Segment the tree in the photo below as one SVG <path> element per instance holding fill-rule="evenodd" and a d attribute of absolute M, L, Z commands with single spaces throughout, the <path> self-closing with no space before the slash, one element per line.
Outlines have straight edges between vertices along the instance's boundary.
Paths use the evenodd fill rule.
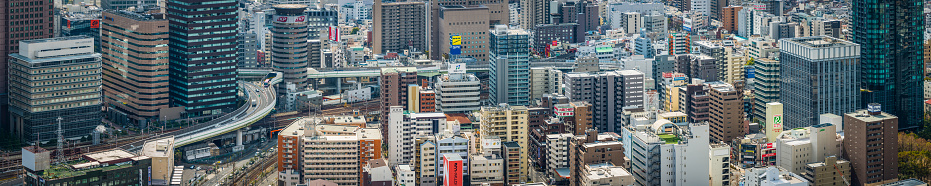
<path fill-rule="evenodd" d="M 931 143 L 924 139 L 913 133 L 905 134 L 907 133 L 898 133 L 898 165 L 899 173 L 898 177 L 901 179 L 915 178 L 926 182 L 931 181 Z"/>
<path fill-rule="evenodd" d="M 361 29 L 358 27 L 353 27 L 350 34 L 357 34 L 357 32 Z"/>

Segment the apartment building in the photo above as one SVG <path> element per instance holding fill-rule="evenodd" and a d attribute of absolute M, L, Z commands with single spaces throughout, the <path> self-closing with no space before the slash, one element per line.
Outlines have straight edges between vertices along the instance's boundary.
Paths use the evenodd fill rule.
<path fill-rule="evenodd" d="M 849 161 L 851 165 L 851 184 L 859 185 L 875 183 L 897 178 L 898 171 L 897 167 L 898 163 L 898 147 L 897 145 L 898 117 L 881 111 L 879 104 L 870 104 L 867 110 L 859 110 L 844 114 L 844 120 L 843 124 L 845 136 L 843 144 L 843 157 Z"/>
<path fill-rule="evenodd" d="M 778 150 L 776 165 L 781 167 L 789 171 L 800 175 L 804 173 L 807 165 L 811 163 L 822 161 L 826 158 L 832 156 L 841 156 L 841 145 L 843 141 L 842 135 L 836 133 L 836 126 L 827 122 L 826 124 L 820 124 L 807 127 L 786 130 L 779 135 L 775 143 Z"/>
<path fill-rule="evenodd" d="M 569 176 L 569 185 L 574 186 L 579 186 L 590 185 L 594 182 L 608 181 L 617 176 L 631 177 L 622 180 L 628 180 L 623 182 L 616 180 L 620 183 L 628 182 L 633 183 L 632 177 L 626 170 L 622 172 L 611 172 L 615 176 L 608 176 L 596 173 L 591 173 L 600 171 L 595 167 L 601 167 L 613 171 L 617 169 L 611 167 L 623 167 L 626 163 L 624 151 L 624 146 L 619 135 L 615 133 L 597 133 L 597 130 L 589 129 L 584 135 L 571 137 L 569 140 L 568 153 L 570 175 Z"/>
<path fill-rule="evenodd" d="M 680 126 L 670 122 L 655 124 L 648 128 L 639 128 L 631 126 L 624 129 L 622 134 L 624 142 L 631 143 L 624 146 L 625 154 L 629 154 L 631 165 L 630 171 L 636 179 L 636 185 L 659 185 L 663 184 L 688 185 L 705 184 L 709 183 L 709 162 L 704 161 L 710 159 L 709 128 L 708 124 L 691 123 L 687 126 Z"/>
<path fill-rule="evenodd" d="M 839 158 L 836 156 L 830 156 L 825 158 L 822 162 L 811 163 L 806 165 L 804 172 L 800 175 L 809 181 L 812 186 L 823 186 L 846 185 L 849 181 L 851 176 L 850 173 L 850 162 Z"/>
<path fill-rule="evenodd" d="M 480 109 L 481 102 L 480 98 L 482 82 L 473 74 L 461 73 L 453 73 L 451 74 L 445 74 L 438 76 L 436 82 L 434 85 L 436 92 L 436 110 L 446 113 L 469 113 Z"/>
<path fill-rule="evenodd" d="M 513 146 L 507 148 L 518 147 L 520 152 L 529 152 L 528 137 L 527 131 L 528 125 L 528 109 L 524 106 L 513 106 L 506 104 L 501 104 L 496 106 L 490 106 L 482 107 L 480 111 L 476 113 L 480 121 L 479 135 L 479 139 L 484 139 L 488 137 L 495 136 L 499 137 L 502 142 L 514 142 Z M 519 169 L 517 169 L 520 176 L 519 180 L 523 181 L 528 180 L 528 170 L 529 166 L 527 153 L 519 153 Z M 509 149 L 502 151 L 509 153 Z M 516 182 L 506 181 L 506 183 L 514 183 Z M 510 175 L 507 180 L 510 180 Z"/>
<path fill-rule="evenodd" d="M 622 122 L 622 108 L 635 108 L 644 106 L 644 74 L 635 70 L 618 70 L 613 71 L 594 73 L 569 73 L 565 75 L 566 95 L 574 101 L 584 101 L 591 104 L 592 122 L 592 126 L 597 128 L 601 131 L 614 132 L 619 131 L 623 126 L 616 125 Z"/>
<path fill-rule="evenodd" d="M 419 51 L 424 51 L 429 50 L 428 45 L 429 38 L 428 31 L 428 11 L 426 2 L 414 1 L 402 1 L 385 3 L 381 1 L 375 1 L 372 12 L 373 17 L 372 52 L 380 54 L 387 53 L 390 51 L 398 52 L 406 50 Z"/>
<path fill-rule="evenodd" d="M 538 99 L 542 98 L 544 94 L 564 94 L 562 88 L 563 82 L 563 73 L 561 70 L 550 67 L 534 67 L 530 69 L 530 100 L 535 101 Z"/>
<path fill-rule="evenodd" d="M 710 98 L 710 106 L 709 123 L 711 127 L 711 139 L 717 141 L 727 142 L 744 135 L 744 126 L 743 92 L 735 89 L 733 85 L 723 82 L 715 82 L 705 83 L 709 88 L 708 94 Z"/>
<path fill-rule="evenodd" d="M 100 32 L 103 67 L 103 84 L 104 100 L 107 111 L 112 120 L 129 123 L 144 123 L 160 120 L 158 111 L 169 108 L 168 83 L 168 20 L 164 18 L 164 14 L 150 14 L 110 10 L 102 13 L 103 18 Z"/>

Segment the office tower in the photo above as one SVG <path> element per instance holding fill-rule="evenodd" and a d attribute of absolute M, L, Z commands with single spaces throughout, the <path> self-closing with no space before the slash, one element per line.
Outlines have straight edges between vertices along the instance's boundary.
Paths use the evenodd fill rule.
<path fill-rule="evenodd" d="M 724 64 L 725 60 L 726 52 L 726 48 L 718 42 L 706 41 L 695 41 L 692 48 L 697 48 L 699 53 L 702 55 L 706 55 L 712 59 L 715 67 L 716 67 L 715 79 L 713 80 L 707 78 L 703 78 L 699 76 L 695 76 L 698 78 L 701 78 L 707 81 L 714 81 L 723 80 L 725 76 L 727 65 Z M 689 75 L 694 75 L 693 73 Z"/>
<path fill-rule="evenodd" d="M 859 110 L 844 114 L 844 126 L 843 157 L 851 162 L 851 184 L 856 185 L 861 185 L 879 182 L 897 178 L 898 170 L 898 158 L 897 154 L 898 150 L 897 142 L 898 138 L 897 133 L 900 128 L 898 122 L 898 117 L 881 111 L 879 104 L 871 103 L 867 110 Z"/>
<path fill-rule="evenodd" d="M 786 2 L 783 0 L 762 0 L 761 3 L 764 4 L 764 8 L 767 13 L 777 16 L 783 16 L 785 13 L 786 8 L 785 7 Z"/>
<path fill-rule="evenodd" d="M 101 54 L 93 52 L 94 43 L 92 38 L 85 36 L 74 36 L 46 39 L 24 40 L 19 42 L 19 53 L 10 54 L 10 74 L 15 75 L 10 78 L 10 120 L 13 133 L 17 135 L 25 141 L 34 142 L 48 141 L 56 137 L 56 130 L 60 121 L 64 137 L 70 139 L 80 138 L 89 135 L 101 121 L 100 114 L 101 104 L 100 93 Z"/>
<path fill-rule="evenodd" d="M 478 114 L 480 118 L 479 138 L 484 139 L 493 136 L 499 137 L 502 141 L 509 142 L 513 142 L 520 147 L 519 163 L 519 174 L 522 181 L 528 180 L 528 156 L 525 152 L 529 151 L 527 130 L 528 126 L 528 109 L 524 106 L 514 106 L 506 104 L 502 104 L 495 106 L 488 106 L 482 107 Z M 515 169 L 507 169 L 509 174 Z M 511 176 L 506 176 L 509 181 Z"/>
<path fill-rule="evenodd" d="M 862 92 L 861 103 L 857 108 L 861 108 L 868 103 L 879 103 L 885 107 L 885 111 L 901 119 L 899 129 L 912 129 L 919 127 L 923 113 L 921 109 L 923 88 L 922 83 L 923 78 L 922 45 L 924 39 L 924 21 L 922 1 L 916 0 L 892 1 L 880 1 L 856 0 L 851 3 L 852 42 L 860 45 L 861 62 L 860 79 Z"/>
<path fill-rule="evenodd" d="M 277 149 L 276 154 L 277 164 L 277 172 L 282 172 L 288 170 L 302 172 L 303 168 L 302 169 L 303 162 L 301 159 L 303 152 L 303 143 L 304 133 L 312 130 L 305 130 L 306 122 L 313 122 L 310 118 L 299 120 L 287 126 L 278 133 L 276 145 Z"/>
<path fill-rule="evenodd" d="M 585 42 L 585 31 L 576 23 L 563 23 L 561 24 L 543 24 L 532 27 L 533 34 L 532 37 L 533 42 L 532 44 L 533 52 L 543 56 L 553 56 L 553 51 L 555 48 L 554 41 L 556 44 L 561 43 L 581 43 Z"/>
<path fill-rule="evenodd" d="M 438 77 L 434 85 L 436 92 L 436 110 L 446 113 L 465 113 L 467 114 L 480 109 L 480 104 L 481 82 L 475 75 L 464 73 L 454 73 L 450 74 L 445 74 Z"/>
<path fill-rule="evenodd" d="M 689 10 L 690 13 L 697 13 L 698 15 L 707 16 L 712 16 L 712 12 L 711 7 L 712 9 L 712 4 L 711 0 L 682 0 L 685 1 L 690 1 L 690 9 L 686 9 L 684 10 Z"/>
<path fill-rule="evenodd" d="M 568 147 L 568 167 L 570 172 L 569 181 L 569 185 L 574 186 L 587 186 L 592 182 L 584 182 L 590 173 L 586 167 L 599 166 L 625 166 L 625 161 L 624 146 L 619 135 L 615 133 L 606 133 L 598 134 L 596 129 L 588 129 L 583 136 L 575 137 L 570 137 Z M 616 184 L 621 184 L 620 180 L 615 180 Z M 633 182 L 633 180 L 628 181 Z"/>
<path fill-rule="evenodd" d="M 622 123 L 622 110 L 625 108 L 636 108 L 644 106 L 644 74 L 635 70 L 620 70 L 595 73 L 569 73 L 565 75 L 566 95 L 574 101 L 585 101 L 592 104 L 592 126 L 597 127 L 598 131 L 617 132 L 623 127 L 618 124 Z"/>
<path fill-rule="evenodd" d="M 735 89 L 733 85 L 718 81 L 705 84 L 710 87 L 708 94 L 710 97 L 710 118 L 709 122 L 711 130 L 711 139 L 715 141 L 729 142 L 738 137 L 744 136 L 744 129 L 743 124 L 744 120 L 743 105 L 743 92 Z"/>
<path fill-rule="evenodd" d="M 530 100 L 537 101 L 535 100 L 540 99 L 546 94 L 563 94 L 562 88 L 563 82 L 563 73 L 561 70 L 550 67 L 535 67 L 530 69 L 530 73 L 531 77 L 530 82 L 531 85 L 530 90 Z"/>
<path fill-rule="evenodd" d="M 766 120 L 765 115 L 765 104 L 773 102 L 779 102 L 780 94 L 780 88 L 781 80 L 780 76 L 781 70 L 780 71 L 781 66 L 780 61 L 767 58 L 758 58 L 753 60 L 754 77 L 751 85 L 753 90 L 752 122 L 762 122 Z"/>
<path fill-rule="evenodd" d="M 774 143 L 778 151 L 778 155 L 776 161 L 776 165 L 796 174 L 801 174 L 805 172 L 806 165 L 822 161 L 828 157 L 841 155 L 840 145 L 843 140 L 842 136 L 837 134 L 835 125 L 827 123 L 828 124 L 820 124 L 807 127 L 785 130 L 785 132 L 778 135 Z"/>
<path fill-rule="evenodd" d="M 728 31 L 732 34 L 736 32 L 737 31 L 738 17 L 737 13 L 743 9 L 743 7 L 741 6 L 730 6 L 722 8 L 722 12 L 721 17 L 719 20 L 723 23 L 723 29 Z"/>
<path fill-rule="evenodd" d="M 529 41 L 530 33 L 523 29 L 509 28 L 504 25 L 496 25 L 490 36 L 489 41 L 491 44 L 489 49 L 490 69 L 490 101 L 493 103 L 507 103 L 513 105 L 529 105 L 530 88 L 529 83 L 530 75 L 529 52 Z"/>
<path fill-rule="evenodd" d="M 635 33 L 639 33 L 644 26 L 643 18 L 641 13 L 637 12 L 626 12 L 621 14 L 621 18 L 617 25 L 611 27 L 622 30 L 625 33 L 631 34 Z"/>
<path fill-rule="evenodd" d="M 92 12 L 89 11 L 85 12 L 62 12 L 61 15 L 55 17 L 60 17 L 56 36 L 61 37 L 83 35 L 94 38 L 96 43 L 101 43 L 101 12 Z M 95 52 L 101 53 L 99 44 L 95 46 Z"/>
<path fill-rule="evenodd" d="M 643 25 L 645 29 L 648 33 L 656 33 L 656 37 L 651 38 L 658 38 L 658 36 L 665 36 L 668 30 L 668 19 L 663 13 L 659 12 L 650 12 L 648 13 L 642 14 L 644 24 Z"/>
<path fill-rule="evenodd" d="M 273 41 L 271 48 L 272 62 L 272 70 L 283 73 L 283 83 L 288 84 L 294 84 L 300 91 L 305 85 L 308 63 L 308 42 L 308 25 L 305 19 L 304 11 L 307 7 L 306 5 L 294 4 L 278 4 L 273 6 L 275 10 L 272 26 L 270 30 L 272 35 Z M 286 90 L 287 86 L 279 86 L 278 94 L 287 94 Z"/>
<path fill-rule="evenodd" d="M 440 51 L 435 55 L 446 56 L 447 59 L 454 59 L 460 57 L 470 57 L 475 59 L 479 62 L 488 62 L 488 56 L 489 44 L 488 31 L 489 25 L 488 20 L 490 15 L 489 8 L 483 5 L 469 5 L 465 6 L 457 5 L 445 6 L 439 8 L 439 24 L 435 25 L 438 29 L 438 35 L 433 43 L 436 48 L 431 51 Z M 460 42 L 456 44 L 457 49 L 453 49 L 454 36 Z M 433 59 L 440 59 L 438 56 Z"/>
<path fill-rule="evenodd" d="M 104 17 L 102 27 L 100 48 L 103 53 L 103 82 L 104 102 L 112 121 L 141 124 L 159 120 L 159 110 L 169 108 L 169 85 L 168 68 L 169 58 L 168 49 L 169 38 L 168 29 L 169 21 L 164 18 L 165 14 L 141 14 L 132 12 L 111 10 L 101 13 Z"/>
<path fill-rule="evenodd" d="M 566 1 L 562 2 L 556 1 L 551 1 L 548 20 L 547 20 L 546 24 L 560 24 L 575 23 L 579 25 L 580 32 L 597 31 L 597 27 L 601 25 L 598 11 L 599 11 L 597 4 L 586 1 Z M 561 3 L 559 4 L 551 4 L 553 3 Z"/>
<path fill-rule="evenodd" d="M 169 21 L 169 56 L 170 102 L 172 107 L 178 106 L 183 107 L 189 116 L 202 116 L 218 114 L 229 111 L 236 106 L 236 93 L 237 87 L 236 80 L 236 36 L 237 10 L 235 1 L 221 0 L 209 0 L 193 2 L 189 0 L 167 0 L 167 17 Z M 198 9 L 211 9 L 211 11 L 198 11 Z"/>
<path fill-rule="evenodd" d="M 307 21 L 310 32 L 308 32 L 308 40 L 326 40 L 328 35 L 328 28 L 331 26 L 338 26 L 339 12 L 337 8 L 333 8 L 329 6 L 309 6 L 311 7 L 304 12 L 307 14 Z"/>
<path fill-rule="evenodd" d="M 676 73 L 671 71 L 666 72 L 662 73 L 661 79 L 658 80 L 657 83 L 660 87 L 656 90 L 659 92 L 659 99 L 661 110 L 672 112 L 678 111 L 683 108 L 679 107 L 679 94 L 680 87 L 683 87 L 687 85 L 687 78 L 684 74 L 680 73 Z"/>
<path fill-rule="evenodd" d="M 427 25 L 428 21 L 427 8 L 425 2 L 417 2 L 413 1 L 384 3 L 380 0 L 376 0 L 373 9 L 373 41 L 372 52 L 374 53 L 401 52 L 405 50 L 418 51 L 423 51 L 428 50 L 428 29 Z"/>
<path fill-rule="evenodd" d="M 703 185 L 708 183 L 710 176 L 708 172 L 710 166 L 708 161 L 710 152 L 709 133 L 709 128 L 708 124 L 691 123 L 687 126 L 678 126 L 672 122 L 654 124 L 657 130 L 640 128 L 632 126 L 625 127 L 620 135 L 623 139 L 625 149 L 624 154 L 629 155 L 631 167 L 630 171 L 636 179 L 635 185 L 660 185 L 664 183 L 675 185 Z"/>
<path fill-rule="evenodd" d="M 859 92 L 860 49 L 858 44 L 825 36 L 808 37 L 785 39 L 779 41 L 781 68 L 780 102 L 785 104 L 785 128 L 792 128 L 805 127 L 818 124 L 819 115 L 826 113 L 841 114 L 853 111 L 859 108 Z"/>
<path fill-rule="evenodd" d="M 100 0 L 100 8 L 107 10 L 126 10 L 131 7 L 141 7 L 158 6 L 161 4 L 158 4 L 159 0 Z"/>
<path fill-rule="evenodd" d="M 258 55 L 260 45 L 257 42 L 258 40 L 256 32 L 253 30 L 246 31 L 237 33 L 237 68 L 259 68 L 260 64 L 258 62 L 257 53 Z"/>
<path fill-rule="evenodd" d="M 704 54 L 686 54 L 682 55 L 676 55 L 676 72 L 683 73 L 692 80 L 697 79 L 701 79 L 705 81 L 717 81 L 719 68 L 717 64 L 718 63 L 716 59 Z"/>
<path fill-rule="evenodd" d="M 53 9 L 49 8 L 54 4 L 50 1 L 44 0 L 13 0 L 0 4 L 0 31 L 0 59 L 3 63 L 0 66 L 0 115 L 3 118 L 9 118 L 9 111 L 8 78 L 9 54 L 15 53 L 19 52 L 19 41 L 24 40 L 46 38 L 52 37 L 55 28 L 52 21 L 53 13 Z M 9 124 L 10 120 L 5 120 L 1 122 L 5 125 Z M 9 133 L 17 130 L 11 128 L 6 128 Z"/>
<path fill-rule="evenodd" d="M 443 43 L 448 43 L 450 35 L 441 33 L 441 27 L 447 27 L 447 33 L 458 33 L 463 36 L 463 44 L 467 44 L 466 39 L 483 39 L 487 42 L 488 28 L 494 25 L 509 25 L 510 16 L 510 12 L 507 0 L 445 0 L 443 1 L 431 1 L 429 13 L 429 20 L 427 21 L 429 33 L 428 35 L 430 42 L 431 51 L 444 51 L 450 47 L 444 47 Z M 469 29 L 458 32 L 448 29 L 452 27 L 457 27 L 457 23 Z M 431 59 L 441 59 L 445 53 L 431 52 Z M 487 52 L 486 55 L 479 60 L 483 63 L 487 60 Z M 445 7 L 452 11 L 449 15 L 443 10 Z M 478 41 L 474 41 L 469 44 L 483 44 Z M 479 32 L 482 34 L 476 34 L 472 32 Z M 446 19 L 445 23 L 440 19 Z M 464 46 L 463 51 L 468 49 Z M 448 24 L 453 22 L 453 26 Z M 487 43 L 483 45 L 487 48 Z M 475 31 L 471 29 L 480 29 Z M 464 51 L 463 54 L 468 54 Z"/>
<path fill-rule="evenodd" d="M 788 38 L 793 38 L 797 37 L 796 32 L 799 27 L 799 23 L 791 23 L 779 21 L 780 22 L 771 22 L 769 25 L 769 35 L 772 39 L 777 40 Z"/>

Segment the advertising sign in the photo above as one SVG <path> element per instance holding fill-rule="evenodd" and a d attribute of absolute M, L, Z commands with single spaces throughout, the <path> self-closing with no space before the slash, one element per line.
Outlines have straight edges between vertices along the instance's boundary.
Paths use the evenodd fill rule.
<path fill-rule="evenodd" d="M 340 41 L 340 38 L 339 27 L 335 26 L 332 26 L 328 27 L 328 39 L 332 41 Z"/>
<path fill-rule="evenodd" d="M 300 16 L 276 16 L 274 20 L 277 23 L 301 23 L 305 21 L 306 17 L 307 16 L 302 15 Z"/>
<path fill-rule="evenodd" d="M 776 155 L 776 153 L 767 153 L 769 154 L 765 154 L 761 155 L 762 158 L 771 157 Z"/>
<path fill-rule="evenodd" d="M 450 55 L 460 55 L 461 53 L 461 36 L 455 35 L 454 36 L 450 36 Z"/>
<path fill-rule="evenodd" d="M 774 148 L 773 143 L 767 143 L 764 147 L 763 149 L 765 150 L 772 149 Z"/>
<path fill-rule="evenodd" d="M 444 178 L 445 176 L 443 186 L 462 186 L 463 184 L 462 176 L 463 162 L 461 158 L 458 158 L 459 154 L 446 154 L 443 159 L 445 168 L 446 168 Z M 449 156 L 456 156 L 452 158 Z"/>
<path fill-rule="evenodd" d="M 451 63 L 453 64 L 449 64 L 448 71 L 448 73 L 452 74 L 453 73 L 466 73 L 466 64 L 462 63 Z"/>
<path fill-rule="evenodd" d="M 746 77 L 748 79 L 756 78 L 755 77 L 755 68 L 753 67 L 747 67 L 746 69 L 745 67 Z"/>
<path fill-rule="evenodd" d="M 558 104 L 554 106 L 555 115 L 558 117 L 570 117 L 574 115 L 574 107 L 568 104 Z"/>

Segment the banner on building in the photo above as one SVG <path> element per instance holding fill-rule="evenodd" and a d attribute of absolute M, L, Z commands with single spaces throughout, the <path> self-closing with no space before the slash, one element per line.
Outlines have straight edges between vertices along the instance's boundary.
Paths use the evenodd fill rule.
<path fill-rule="evenodd" d="M 277 23 L 301 23 L 305 22 L 306 16 L 302 15 L 300 16 L 276 16 L 274 20 Z"/>
<path fill-rule="evenodd" d="M 340 36 L 339 27 L 335 26 L 329 26 L 328 29 L 328 39 L 331 41 L 340 41 Z"/>

